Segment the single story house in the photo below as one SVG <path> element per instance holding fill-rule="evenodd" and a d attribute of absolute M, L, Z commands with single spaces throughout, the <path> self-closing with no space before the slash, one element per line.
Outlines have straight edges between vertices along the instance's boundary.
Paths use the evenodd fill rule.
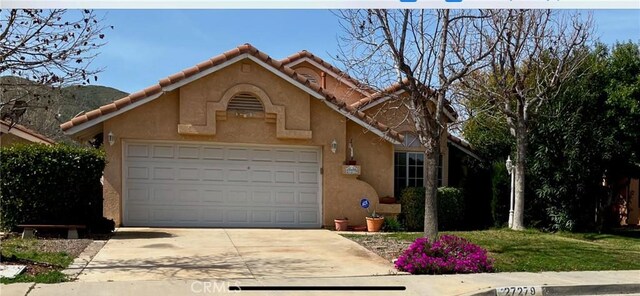
<path fill-rule="evenodd" d="M 104 215 L 122 226 L 243 227 L 271 227 L 316 228 L 333 225 L 334 218 L 348 217 L 351 225 L 362 224 L 367 213 L 360 205 L 361 198 L 368 198 L 372 208 L 380 211 L 379 197 L 397 195 L 400 189 L 409 186 L 423 186 L 423 155 L 409 124 L 392 129 L 399 117 L 379 110 L 392 92 L 401 92 L 396 84 L 381 93 L 362 87 L 360 83 L 335 67 L 305 50 L 281 60 L 276 60 L 247 43 L 192 67 L 162 79 L 157 84 L 72 119 L 61 126 L 65 133 L 82 142 L 102 136 L 108 162 L 104 174 Z M 447 185 L 448 159 L 448 143 L 466 151 L 465 144 L 449 135 L 443 135 L 439 180 L 440 185 Z M 455 119 L 456 113 L 448 106 L 447 121 Z"/>
<path fill-rule="evenodd" d="M 0 120 L 0 147 L 5 147 L 20 143 L 23 144 L 27 144 L 38 143 L 42 144 L 51 145 L 56 142 L 22 125 L 9 122 L 4 120 Z"/>

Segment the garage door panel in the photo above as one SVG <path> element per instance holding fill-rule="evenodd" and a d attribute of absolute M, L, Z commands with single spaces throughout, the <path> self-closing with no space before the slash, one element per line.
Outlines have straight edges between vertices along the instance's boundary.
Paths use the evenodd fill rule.
<path fill-rule="evenodd" d="M 224 170 L 220 169 L 203 169 L 202 180 L 205 181 L 224 181 Z"/>
<path fill-rule="evenodd" d="M 137 166 L 129 166 L 127 170 L 128 174 L 127 174 L 129 179 L 148 179 L 149 177 L 149 168 L 145 167 Z"/>
<path fill-rule="evenodd" d="M 298 222 L 302 224 L 312 224 L 316 222 L 319 219 L 317 211 L 306 210 L 308 211 L 303 210 L 298 212 L 298 218 L 299 218 Z"/>
<path fill-rule="evenodd" d="M 246 169 L 229 169 L 227 172 L 227 176 L 226 181 L 231 182 L 249 182 L 249 171 Z"/>
<path fill-rule="evenodd" d="M 224 222 L 237 223 L 249 223 L 248 219 L 249 215 L 248 211 L 243 209 L 231 209 L 226 212 L 226 221 Z"/>
<path fill-rule="evenodd" d="M 154 143 L 127 143 L 125 165 L 126 190 L 124 208 L 125 225 L 132 226 L 270 227 L 317 227 L 321 226 L 320 217 L 319 171 L 320 155 L 319 150 L 310 148 L 234 147 L 209 145 Z"/>
<path fill-rule="evenodd" d="M 196 168 L 182 168 L 178 169 L 178 175 L 177 179 L 183 181 L 200 181 L 201 179 L 200 174 L 200 170 Z"/>
<path fill-rule="evenodd" d="M 274 161 L 274 157 L 271 149 L 254 149 L 253 151 L 251 160 L 255 162 L 272 162 Z"/>
<path fill-rule="evenodd" d="M 178 146 L 178 158 L 181 159 L 199 159 L 200 157 L 200 148 L 196 146 Z"/>
<path fill-rule="evenodd" d="M 217 226 L 225 224 L 224 223 L 224 210 L 220 208 L 203 208 L 201 214 L 201 221 L 204 227 L 205 226 L 213 225 Z"/>
<path fill-rule="evenodd" d="M 173 180 L 175 179 L 174 168 L 170 167 L 154 167 L 153 170 L 152 179 L 157 180 Z"/>
<path fill-rule="evenodd" d="M 220 204 L 224 203 L 224 192 L 221 190 L 209 190 L 205 189 L 204 192 L 203 199 L 203 203 L 206 204 Z"/>
<path fill-rule="evenodd" d="M 258 205 L 271 205 L 272 203 L 272 192 L 268 191 L 256 191 L 258 192 L 253 192 L 251 203 L 251 204 Z"/>
<path fill-rule="evenodd" d="M 168 223 L 175 222 L 198 222 L 199 218 L 198 209 L 189 207 L 159 207 L 150 209 L 151 214 L 149 218 L 153 221 Z"/>
<path fill-rule="evenodd" d="M 285 224 L 288 223 L 292 223 L 292 224 L 296 222 L 295 218 L 296 216 L 295 212 L 291 210 L 279 210 L 281 211 L 276 211 L 276 223 L 281 223 Z"/>
<path fill-rule="evenodd" d="M 287 184 L 293 184 L 295 181 L 295 171 L 291 170 L 283 171 L 285 170 L 275 171 L 275 183 L 280 184 L 284 183 Z"/>
<path fill-rule="evenodd" d="M 318 182 L 318 172 L 316 171 L 301 170 L 298 174 L 298 183 L 305 184 L 317 184 Z"/>
<path fill-rule="evenodd" d="M 283 163 L 281 162 L 291 163 L 296 162 L 297 158 L 296 151 L 292 150 L 276 150 L 275 153 L 275 161 L 278 162 Z"/>
<path fill-rule="evenodd" d="M 273 181 L 273 174 L 271 170 L 260 169 L 256 169 L 256 170 L 251 171 L 251 182 L 264 183 L 272 183 Z"/>
<path fill-rule="evenodd" d="M 318 193 L 316 192 L 300 192 L 299 195 L 299 203 L 301 204 L 312 205 L 316 203 L 317 203 L 318 197 Z"/>
<path fill-rule="evenodd" d="M 206 160 L 223 160 L 224 158 L 224 149 L 222 148 L 204 147 L 202 151 L 203 151 L 202 158 Z"/>
<path fill-rule="evenodd" d="M 126 151 L 127 153 L 127 157 L 134 158 L 145 158 L 149 157 L 149 145 L 143 144 L 129 144 L 127 147 Z"/>
<path fill-rule="evenodd" d="M 132 186 L 127 189 L 127 193 L 128 199 L 129 201 L 134 203 L 137 202 L 148 202 L 150 199 L 149 190 L 150 189 L 145 186 L 141 187 L 139 187 Z"/>
<path fill-rule="evenodd" d="M 174 153 L 174 147 L 169 145 L 153 145 L 153 158 L 174 158 L 175 154 Z"/>
<path fill-rule="evenodd" d="M 248 149 L 236 148 L 229 148 L 227 151 L 227 155 L 226 159 L 230 160 L 239 161 L 245 161 L 249 159 L 249 151 Z"/>
<path fill-rule="evenodd" d="M 299 162 L 304 163 L 311 163 L 315 164 L 319 163 L 319 152 L 315 151 L 302 151 L 300 152 L 299 153 Z"/>

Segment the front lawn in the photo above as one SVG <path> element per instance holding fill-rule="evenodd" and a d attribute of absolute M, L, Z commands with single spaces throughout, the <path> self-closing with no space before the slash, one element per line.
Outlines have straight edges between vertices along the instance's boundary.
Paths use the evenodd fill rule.
<path fill-rule="evenodd" d="M 620 270 L 629 270 L 640 269 L 640 261 L 634 258 L 640 258 L 640 238 L 637 233 L 630 232 L 625 235 L 582 233 L 565 233 L 553 234 L 530 230 L 520 232 L 505 229 L 494 230 L 455 232 L 444 232 L 440 234 L 450 234 L 462 237 L 486 249 L 491 257 L 495 259 L 495 270 L 499 272 L 525 271 L 529 272 L 550 271 Z M 388 259 L 396 258 L 410 242 L 421 236 L 421 233 L 412 233 L 401 232 L 395 233 L 372 235 L 344 235 Z M 388 244 L 392 250 L 384 247 Z"/>
<path fill-rule="evenodd" d="M 11 279 L 4 278 L 0 279 L 0 283 L 26 282 L 49 283 L 55 283 L 65 281 L 66 277 L 61 271 L 72 263 L 75 257 L 92 241 L 84 239 L 67 240 L 61 239 L 28 239 L 12 238 L 2 240 L 0 245 L 1 261 L 5 264 L 12 264 L 27 265 L 26 270 L 15 278 Z"/>

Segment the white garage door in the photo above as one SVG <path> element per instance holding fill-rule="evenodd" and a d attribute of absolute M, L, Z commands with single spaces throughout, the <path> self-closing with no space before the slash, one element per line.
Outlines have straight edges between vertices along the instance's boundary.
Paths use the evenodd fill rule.
<path fill-rule="evenodd" d="M 126 142 L 124 149 L 124 226 L 235 227 L 275 227 L 316 228 L 321 226 L 320 164 L 320 150 L 316 148 L 290 148 L 199 144 Z"/>

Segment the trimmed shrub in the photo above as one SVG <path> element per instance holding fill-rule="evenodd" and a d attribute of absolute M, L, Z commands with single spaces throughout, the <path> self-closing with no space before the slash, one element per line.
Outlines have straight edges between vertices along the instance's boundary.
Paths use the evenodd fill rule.
<path fill-rule="evenodd" d="M 438 188 L 438 218 L 439 230 L 455 230 L 461 227 L 464 220 L 464 197 L 462 193 L 459 189 L 448 187 Z M 424 203 L 425 189 L 421 187 L 419 187 L 403 189 L 400 201 L 402 208 L 401 219 L 408 231 L 422 231 L 424 227 Z"/>
<path fill-rule="evenodd" d="M 103 205 L 101 177 L 106 161 L 104 152 L 100 150 L 59 145 L 49 146 L 37 144 L 30 145 L 18 145 L 0 149 L 0 201 L 2 208 L 0 215 L 0 227 L 7 229 L 12 229 L 19 224 L 84 224 L 90 227 L 95 224 L 101 228 L 109 227 L 109 223 L 103 219 L 102 212 Z"/>
<path fill-rule="evenodd" d="M 425 189 L 421 187 L 409 187 L 402 190 L 400 201 L 402 210 L 400 216 L 405 227 L 410 231 L 422 231 L 424 228 Z"/>
<path fill-rule="evenodd" d="M 458 230 L 463 227 L 464 219 L 464 195 L 460 189 L 449 187 L 440 187 L 437 194 L 438 210 L 438 226 L 439 230 Z"/>
<path fill-rule="evenodd" d="M 475 245 L 460 237 L 449 235 L 442 235 L 435 243 L 431 244 L 427 238 L 417 238 L 410 246 L 397 260 L 395 265 L 398 270 L 408 272 L 412 274 L 439 274 L 470 273 L 489 272 L 493 271 L 492 260 L 487 257 L 487 251 L 476 245 Z"/>
<path fill-rule="evenodd" d="M 394 217 L 385 217 L 383 223 L 382 230 L 386 232 L 397 232 L 402 231 L 403 228 L 401 223 Z"/>

